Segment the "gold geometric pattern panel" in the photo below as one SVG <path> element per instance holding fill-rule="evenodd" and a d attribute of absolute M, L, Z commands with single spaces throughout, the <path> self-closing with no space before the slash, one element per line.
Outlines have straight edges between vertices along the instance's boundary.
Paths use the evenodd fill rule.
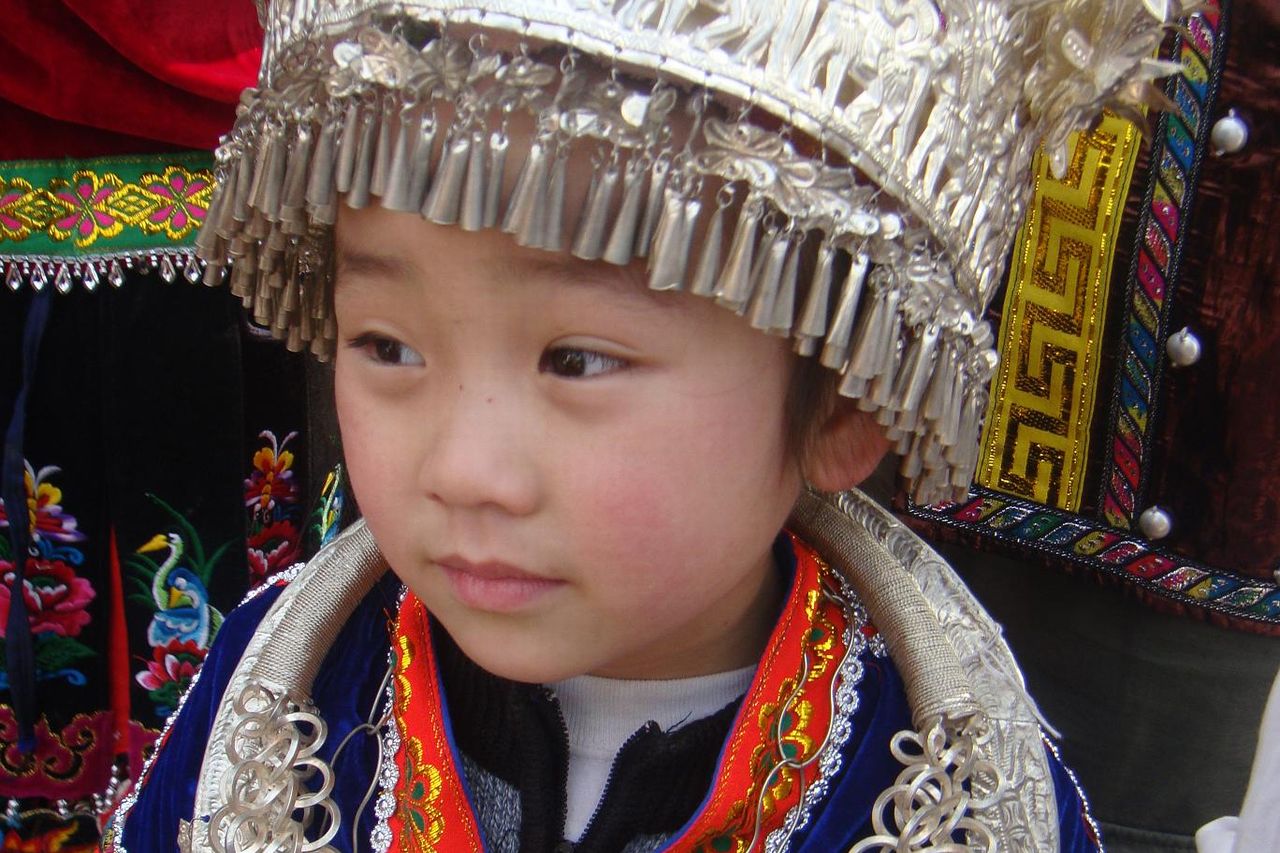
<path fill-rule="evenodd" d="M 1097 129 L 1074 137 L 1068 171 L 1061 180 L 1051 178 L 1043 153 L 1035 161 L 1035 193 L 1019 236 L 1010 270 L 999 339 L 1001 362 L 995 375 L 976 481 L 983 486 L 1073 512 L 1080 508 L 1090 429 L 1096 402 L 1099 357 L 1117 233 L 1137 154 L 1139 135 L 1131 122 L 1108 115 Z"/>

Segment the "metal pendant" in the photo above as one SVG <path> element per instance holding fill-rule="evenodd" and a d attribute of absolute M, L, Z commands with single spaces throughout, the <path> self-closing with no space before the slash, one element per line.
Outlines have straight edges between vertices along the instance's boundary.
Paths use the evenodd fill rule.
<path fill-rule="evenodd" d="M 420 132 L 420 125 L 407 114 L 403 112 L 399 120 L 391 155 L 391 161 L 386 174 L 382 196 L 382 206 L 389 210 L 404 212 L 419 210 L 419 204 L 411 204 L 412 188 L 411 181 L 413 145 Z"/>
<path fill-rule="evenodd" d="M 350 186 L 347 191 L 346 202 L 350 207 L 358 209 L 367 206 L 370 198 L 370 183 L 374 150 L 376 123 L 373 116 L 366 114 L 362 120 L 354 163 L 352 169 Z"/>
<path fill-rule="evenodd" d="M 464 230 L 475 231 L 485 227 L 485 209 L 488 177 L 486 171 L 489 162 L 488 135 L 482 130 L 478 129 L 472 133 L 470 148 L 462 194 L 462 208 L 460 216 L 460 225 Z"/>
<path fill-rule="evenodd" d="M 799 266 L 803 238 L 791 246 L 782 274 L 781 282 L 774 303 L 774 307 L 767 331 L 771 334 L 783 337 L 789 336 L 794 320 L 794 307 L 796 291 L 798 286 Z"/>
<path fill-rule="evenodd" d="M 249 190 L 249 203 L 251 210 L 262 214 L 274 209 L 270 204 L 273 198 L 278 198 L 278 181 L 283 179 L 283 173 L 276 174 L 284 164 L 281 155 L 284 147 L 276 133 L 270 133 L 265 136 L 255 158 L 253 177 Z"/>
<path fill-rule="evenodd" d="M 334 177 L 335 192 L 346 194 L 350 189 L 361 129 L 360 114 L 358 102 L 353 101 L 347 108 L 343 121 L 342 131 L 337 143 L 337 170 Z"/>
<path fill-rule="evenodd" d="M 842 288 L 838 305 L 823 348 L 820 360 L 824 366 L 839 370 L 849 363 L 849 373 L 862 378 L 870 378 L 862 373 L 855 371 L 849 357 L 851 337 L 870 263 L 869 255 L 864 251 L 859 250 L 852 257 L 850 269 Z"/>
<path fill-rule="evenodd" d="M 288 159 L 284 175 L 284 185 L 279 213 L 281 221 L 288 233 L 295 234 L 305 233 L 307 224 L 305 220 L 305 193 L 311 154 L 312 134 L 306 125 L 299 127 L 293 153 Z"/>
<path fill-rule="evenodd" d="M 484 204 L 483 223 L 486 228 L 493 227 L 497 222 L 505 173 L 505 168 L 509 145 L 509 137 L 499 129 L 490 136 L 489 145 L 488 182 L 486 189 Z"/>
<path fill-rule="evenodd" d="M 940 345 L 937 363 L 921 405 L 921 416 L 927 423 L 936 424 L 941 420 L 950 387 L 958 380 L 957 361 L 954 345 L 950 340 L 944 338 Z"/>
<path fill-rule="evenodd" d="M 919 411 L 931 377 L 935 371 L 935 357 L 940 334 L 940 327 L 935 323 L 929 323 L 921 332 L 913 343 L 911 357 L 904 365 L 904 369 L 894 393 L 895 407 L 914 419 Z M 911 428 L 916 425 L 912 421 Z"/>
<path fill-rule="evenodd" d="M 666 186 L 670 171 L 670 164 L 666 159 L 660 157 L 653 164 L 650 170 L 650 181 L 640 228 L 637 234 L 635 246 L 635 257 L 647 257 L 650 251 L 657 222 L 663 211 L 663 202 Z"/>
<path fill-rule="evenodd" d="M 457 223 L 463 184 L 465 178 L 471 145 L 471 134 L 460 130 L 448 134 L 441 164 L 422 209 L 424 217 L 437 224 L 447 225 Z"/>
<path fill-rule="evenodd" d="M 682 286 L 683 268 L 679 255 L 680 247 L 684 242 L 685 220 L 685 205 L 676 188 L 668 186 L 664 201 L 663 212 L 656 227 L 651 249 L 649 287 L 654 290 L 677 290 Z"/>
<path fill-rule="evenodd" d="M 377 121 L 377 132 L 371 171 L 369 190 L 372 195 L 381 198 L 386 190 L 393 152 L 394 141 L 399 129 L 398 113 L 385 106 Z"/>
<path fill-rule="evenodd" d="M 428 114 L 423 119 L 419 129 L 410 159 L 410 169 L 404 202 L 407 210 L 420 210 L 424 202 L 430 180 L 437 126 L 434 114 Z"/>
<path fill-rule="evenodd" d="M 790 247 L 790 241 L 788 235 L 775 229 L 769 229 L 762 241 L 759 261 L 755 272 L 754 293 L 750 307 L 749 320 L 752 327 L 763 331 L 770 327 L 787 254 Z"/>
<path fill-rule="evenodd" d="M 632 158 L 626 165 L 622 180 L 623 187 L 621 203 L 603 253 L 604 260 L 617 265 L 627 265 L 634 256 L 641 202 L 643 198 L 644 178 L 647 172 L 643 165 L 641 157 Z"/>
<path fill-rule="evenodd" d="M 719 278 L 715 294 L 717 302 L 739 314 L 743 313 L 751 295 L 751 276 L 754 245 L 762 209 L 762 202 L 755 196 L 747 198 L 740 213 L 724 267 Z"/>
<path fill-rule="evenodd" d="M 544 194 L 549 152 L 545 140 L 535 140 L 531 147 L 520 172 L 501 226 L 504 232 L 515 234 L 523 233 L 530 218 L 534 216 L 536 209 Z"/>
<path fill-rule="evenodd" d="M 818 249 L 814 271 L 796 332 L 796 350 L 802 355 L 813 355 L 817 348 L 817 341 L 825 336 L 835 249 L 829 242 L 823 240 Z"/>
<path fill-rule="evenodd" d="M 725 207 L 717 207 L 703 238 L 699 261 L 695 269 L 690 286 L 690 292 L 699 296 L 709 297 L 714 295 L 722 252 L 725 211 Z"/>
<path fill-rule="evenodd" d="M 246 222 L 249 216 L 249 197 L 254 169 L 253 158 L 247 154 L 241 158 L 235 176 L 235 184 L 233 192 L 233 203 L 229 212 L 232 219 L 237 222 L 242 223 Z M 230 238 L 233 234 L 227 233 L 225 237 Z"/>
<path fill-rule="evenodd" d="M 553 251 L 562 251 L 564 247 L 564 202 L 567 177 L 568 144 L 562 144 L 552 166 L 546 194 L 545 212 L 541 239 L 535 245 Z"/>
<path fill-rule="evenodd" d="M 595 260 L 601 257 L 605 247 L 605 237 L 609 223 L 609 213 L 612 207 L 614 193 L 620 178 L 620 170 L 616 157 L 612 157 L 594 176 L 576 229 L 571 253 L 585 260 Z"/>
<path fill-rule="evenodd" d="M 309 211 L 331 204 L 334 194 L 334 172 L 336 167 L 334 160 L 337 128 L 331 120 L 325 120 L 321 126 L 315 145 L 315 150 L 311 160 L 304 200 Z"/>

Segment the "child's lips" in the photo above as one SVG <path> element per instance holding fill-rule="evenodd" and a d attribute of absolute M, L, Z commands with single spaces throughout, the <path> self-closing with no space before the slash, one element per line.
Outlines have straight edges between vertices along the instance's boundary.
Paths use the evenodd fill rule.
<path fill-rule="evenodd" d="M 499 561 L 470 561 L 457 556 L 449 556 L 434 561 L 449 581 L 456 596 L 463 604 L 474 609 L 496 612 L 509 612 L 524 608 L 546 595 L 565 585 L 564 581 L 538 575 Z"/>

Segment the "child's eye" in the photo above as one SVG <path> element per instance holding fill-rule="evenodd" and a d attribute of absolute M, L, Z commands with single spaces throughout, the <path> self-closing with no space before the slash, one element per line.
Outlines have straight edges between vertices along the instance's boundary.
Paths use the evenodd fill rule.
<path fill-rule="evenodd" d="M 585 378 L 605 374 L 624 368 L 629 365 L 626 360 L 592 350 L 573 347 L 562 346 L 547 349 L 540 358 L 539 371 L 566 378 Z"/>
<path fill-rule="evenodd" d="M 365 334 L 357 337 L 351 341 L 351 347 L 362 351 L 370 358 L 378 363 L 392 365 L 419 366 L 425 363 L 421 355 L 410 347 L 391 338 L 373 334 Z"/>

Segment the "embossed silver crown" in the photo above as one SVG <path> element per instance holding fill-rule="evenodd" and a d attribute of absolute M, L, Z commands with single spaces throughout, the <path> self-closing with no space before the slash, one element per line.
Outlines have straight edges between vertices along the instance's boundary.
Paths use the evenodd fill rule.
<path fill-rule="evenodd" d="M 843 374 L 838 389 L 876 416 L 894 439 L 918 501 L 962 493 L 970 483 L 995 355 L 983 313 L 998 283 L 1029 189 L 1029 163 L 1041 141 L 1061 161 L 1069 132 L 1090 122 L 1104 106 L 1142 103 L 1151 77 L 1171 70 L 1152 56 L 1181 0 L 295 0 L 259 8 L 267 34 L 259 87 L 245 91 L 237 123 L 219 149 L 220 186 L 197 244 L 214 285 L 229 264 L 233 292 L 291 348 L 331 354 L 336 330 L 329 310 L 330 232 L 339 199 L 356 208 L 371 203 L 469 229 L 501 227 L 522 243 L 623 265 L 647 257 L 651 286 L 708 296 Z M 592 170 L 591 191 L 580 215 L 568 216 L 562 197 L 569 167 Z M 517 151 L 506 129 L 517 115 L 534 119 L 533 142 Z M 501 178 L 519 174 L 509 194 Z"/>

